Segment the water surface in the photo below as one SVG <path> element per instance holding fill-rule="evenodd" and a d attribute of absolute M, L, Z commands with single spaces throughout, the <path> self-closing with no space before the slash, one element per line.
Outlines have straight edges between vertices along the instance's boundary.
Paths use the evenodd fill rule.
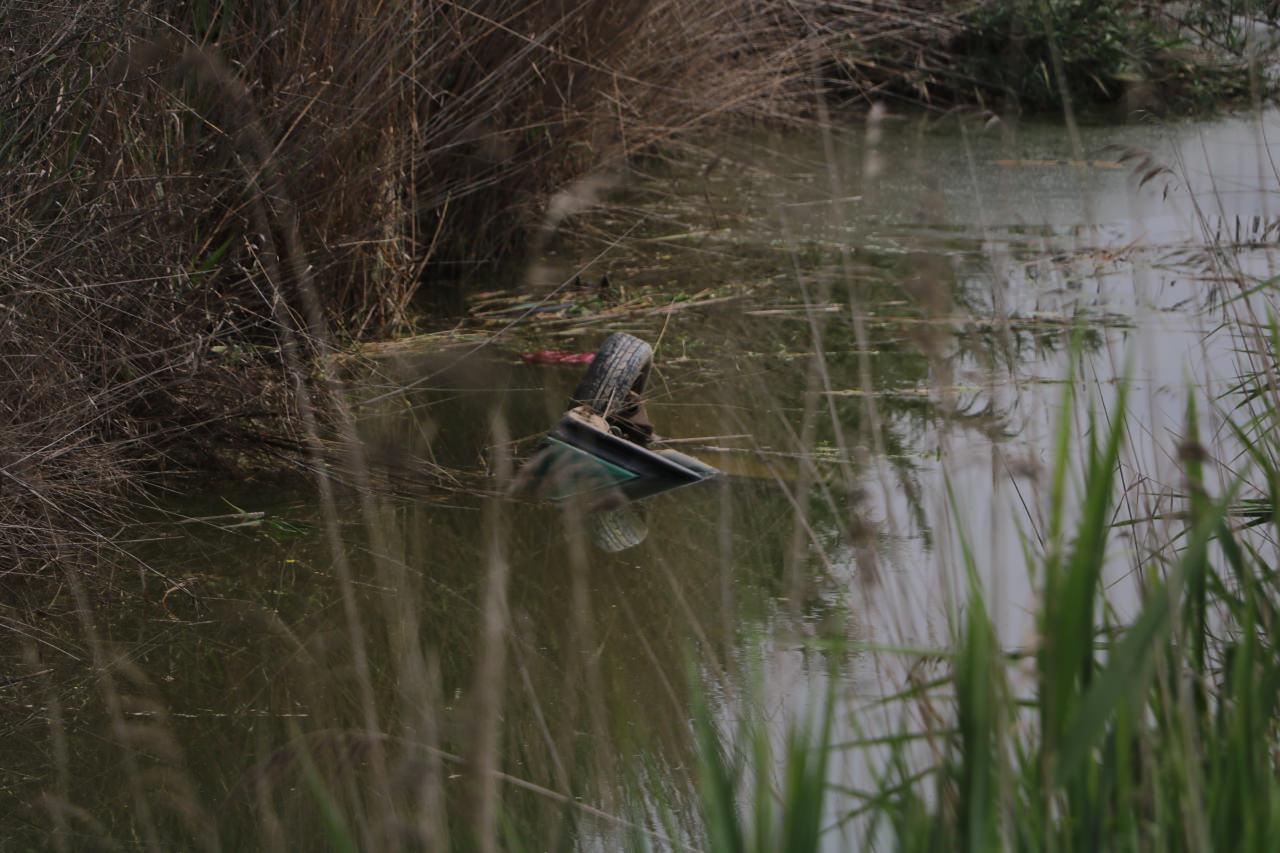
<path fill-rule="evenodd" d="M 1198 122 L 1067 128 L 1057 124 L 943 123 L 892 115 L 876 126 L 714 140 L 679 162 L 647 163 L 615 181 L 612 206 L 571 220 L 534 266 L 474 287 L 463 313 L 413 339 L 344 362 L 377 496 L 341 494 L 329 508 L 300 486 L 217 487 L 159 498 L 168 512 L 206 521 L 175 525 L 170 516 L 119 533 L 131 552 L 88 590 L 62 581 L 13 591 L 0 613 L 14 640 L 5 655 L 4 832 L 18 850 L 40 845 L 59 820 L 73 838 L 165 846 L 286 846 L 342 836 L 318 817 L 329 804 L 359 802 L 370 826 L 389 808 L 379 792 L 392 791 L 401 814 L 426 815 L 386 836 L 388 845 L 467 823 L 469 755 L 478 721 L 491 720 L 501 770 L 542 790 L 502 784 L 508 831 L 553 846 L 616 847 L 621 818 L 680 839 L 686 824 L 694 702 L 704 695 L 727 725 L 753 695 L 779 728 L 833 687 L 843 734 L 895 724 L 863 708 L 910 676 L 903 658 L 871 647 L 942 647 L 962 588 L 961 544 L 971 547 L 1005 644 L 1032 643 L 1034 602 L 1023 556 L 1044 527 L 1046 470 L 1070 375 L 1080 402 L 1069 414 L 1073 445 L 1085 441 L 1090 410 L 1105 424 L 1120 379 L 1131 378 L 1124 513 L 1156 513 L 1180 486 L 1173 456 L 1190 384 L 1222 394 L 1239 373 L 1242 338 L 1218 328 L 1254 308 L 1238 284 L 1272 275 L 1275 114 Z M 660 433 L 731 476 L 660 495 L 625 510 L 635 547 L 605 552 L 581 512 L 502 496 L 500 476 L 519 464 L 562 410 L 581 368 L 524 364 L 518 353 L 538 349 L 592 350 L 611 330 L 642 335 L 658 348 L 648 405 Z M 1120 613 L 1135 600 L 1128 562 L 1119 551 L 1110 572 Z M 498 642 L 485 656 L 485 613 L 498 613 Z M 867 773 L 852 757 L 833 772 L 855 782 Z"/>

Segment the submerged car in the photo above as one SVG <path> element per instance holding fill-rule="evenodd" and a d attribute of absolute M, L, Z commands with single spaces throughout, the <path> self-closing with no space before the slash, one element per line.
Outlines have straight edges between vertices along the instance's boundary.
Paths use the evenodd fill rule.
<path fill-rule="evenodd" d="M 614 333 L 604 341 L 570 399 L 570 408 L 544 439 L 537 453 L 523 468 L 516 484 L 521 490 L 559 502 L 574 501 L 587 513 L 594 542 L 606 550 L 617 551 L 643 540 L 643 524 L 621 523 L 621 507 L 649 496 L 717 476 L 720 471 L 688 455 L 659 446 L 645 406 L 644 389 L 653 360 L 653 349 L 644 341 L 627 333 Z"/>

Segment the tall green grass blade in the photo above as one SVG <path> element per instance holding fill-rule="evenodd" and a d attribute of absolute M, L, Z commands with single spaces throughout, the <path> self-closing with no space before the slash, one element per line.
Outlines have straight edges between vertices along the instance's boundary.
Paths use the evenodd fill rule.
<path fill-rule="evenodd" d="M 1046 579 L 1045 601 L 1041 618 L 1042 651 L 1039 657 L 1041 746 L 1040 771 L 1046 780 L 1057 772 L 1062 744 L 1083 692 L 1088 689 L 1094 676 L 1095 636 L 1095 611 L 1110 526 L 1114 486 L 1124 428 L 1128 385 L 1120 385 L 1105 445 L 1097 445 L 1097 421 L 1091 413 L 1086 462 L 1086 476 L 1082 510 L 1070 556 L 1062 567 L 1060 577 Z M 1081 802 L 1088 801 L 1088 791 L 1075 790 L 1071 799 Z"/>
<path fill-rule="evenodd" d="M 986 610 L 983 590 L 974 557 L 966 536 L 961 532 L 960 539 L 966 573 L 968 592 L 955 669 L 958 726 L 960 733 L 960 834 L 966 849 L 972 851 L 992 850 L 999 846 L 996 807 L 998 786 L 996 754 L 1000 728 L 998 708 L 1002 692 L 999 688 L 1002 672 L 995 634 Z M 958 504 L 949 480 L 947 486 L 953 510 L 958 516 Z"/>
<path fill-rule="evenodd" d="M 699 700 L 695 713 L 695 727 L 699 760 L 698 769 L 698 785 L 709 850 L 715 853 L 746 853 L 745 839 L 736 802 L 738 771 L 726 755 L 709 708 L 704 700 Z"/>
<path fill-rule="evenodd" d="M 1203 518 L 1198 520 L 1184 554 L 1165 584 L 1157 586 L 1138 618 L 1112 649 L 1105 668 L 1084 696 L 1080 709 L 1064 735 L 1057 765 L 1056 782 L 1064 785 L 1075 778 L 1090 761 L 1094 750 L 1121 702 L 1145 690 L 1157 644 L 1168 629 L 1173 603 L 1179 599 L 1188 579 L 1207 570 L 1209 545 L 1223 519 L 1237 489 L 1234 485 Z"/>

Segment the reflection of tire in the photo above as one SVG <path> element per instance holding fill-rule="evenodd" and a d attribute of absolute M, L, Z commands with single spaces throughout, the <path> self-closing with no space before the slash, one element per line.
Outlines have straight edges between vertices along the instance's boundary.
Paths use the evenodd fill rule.
<path fill-rule="evenodd" d="M 640 544 L 647 537 L 647 524 L 635 507 L 626 506 L 615 509 L 591 514 L 586 517 L 586 525 L 591 539 L 597 548 L 608 553 L 616 553 Z"/>
<path fill-rule="evenodd" d="M 645 341 L 625 333 L 615 333 L 606 338 L 572 396 L 571 406 L 583 405 L 608 419 L 619 418 L 625 420 L 637 410 L 636 398 L 629 396 L 634 392 L 637 398 L 643 391 L 653 354 L 652 349 Z"/>

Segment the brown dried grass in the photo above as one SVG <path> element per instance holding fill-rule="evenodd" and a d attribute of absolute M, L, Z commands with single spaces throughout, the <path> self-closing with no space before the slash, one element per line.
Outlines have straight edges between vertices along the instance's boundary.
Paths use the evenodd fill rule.
<path fill-rule="evenodd" d="M 495 0 L 479 3 L 418 0 L 229 3 L 59 0 L 38 4 L 6 0 L 0 7 L 0 156 L 5 178 L 0 208 L 0 541 L 9 566 L 47 557 L 50 528 L 97 538 L 81 521 L 118 505 L 122 487 L 144 487 L 157 475 L 280 458 L 301 459 L 304 402 L 325 422 L 328 393 L 311 356 L 331 338 L 379 336 L 408 326 L 415 291 L 509 257 L 546 214 L 547 198 L 578 177 L 619 167 L 629 156 L 718 119 L 794 119 L 810 104 L 827 45 L 871 13 L 859 6 L 745 0 L 614 2 L 607 0 Z M 903 38 L 882 20 L 876 39 Z"/>

